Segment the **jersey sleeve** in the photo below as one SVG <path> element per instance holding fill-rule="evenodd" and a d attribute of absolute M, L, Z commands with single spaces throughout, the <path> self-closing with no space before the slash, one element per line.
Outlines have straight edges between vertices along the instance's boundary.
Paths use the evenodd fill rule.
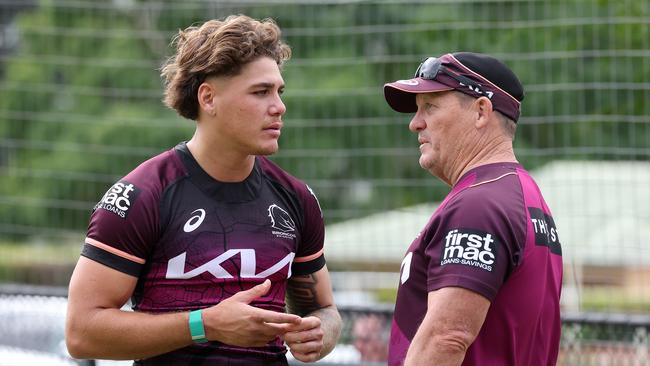
<path fill-rule="evenodd" d="M 301 241 L 298 246 L 297 253 L 292 265 L 292 273 L 298 275 L 304 275 L 313 273 L 321 269 L 325 265 L 324 246 L 324 222 L 321 209 L 317 198 L 314 192 L 309 186 L 305 185 L 305 189 L 298 192 L 299 197 L 301 201 L 303 210 L 303 226 L 301 236 Z"/>
<path fill-rule="evenodd" d="M 91 216 L 86 239 L 81 255 L 132 276 L 138 277 L 145 264 L 151 248 L 158 241 L 159 231 L 159 194 L 151 186 L 138 179 L 138 175 L 128 175 L 123 179 L 117 182 L 107 191 L 95 207 Z"/>
<path fill-rule="evenodd" d="M 517 265 L 525 238 L 525 234 L 519 230 L 519 221 L 524 222 L 523 202 L 514 195 L 510 198 L 513 202 L 501 202 L 477 189 L 470 188 L 453 198 L 444 209 L 446 214 L 438 216 L 439 222 L 434 232 L 425 233 L 427 244 L 424 250 L 428 260 L 427 277 L 428 292 L 447 287 L 460 287 L 479 293 L 491 301 L 495 298 L 498 291 L 513 268 Z M 513 217 L 513 211 L 519 216 Z"/>

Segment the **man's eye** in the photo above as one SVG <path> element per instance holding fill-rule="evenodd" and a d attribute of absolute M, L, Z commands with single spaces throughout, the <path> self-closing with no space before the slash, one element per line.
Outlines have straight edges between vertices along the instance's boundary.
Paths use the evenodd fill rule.
<path fill-rule="evenodd" d="M 262 96 L 268 94 L 268 90 L 264 89 L 266 90 L 263 90 L 255 91 L 254 94 Z"/>

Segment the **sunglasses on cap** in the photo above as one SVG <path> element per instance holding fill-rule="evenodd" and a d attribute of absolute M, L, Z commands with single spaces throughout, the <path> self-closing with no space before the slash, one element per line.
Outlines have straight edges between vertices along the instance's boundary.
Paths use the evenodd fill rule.
<path fill-rule="evenodd" d="M 457 74 L 450 70 L 442 64 L 442 60 L 435 57 L 429 57 L 420 64 L 415 73 L 415 78 L 420 78 L 428 80 L 435 80 L 437 75 L 441 72 L 457 81 L 462 87 L 466 87 L 478 95 L 485 96 L 491 100 L 495 92 L 488 90 L 482 85 L 462 75 Z"/>

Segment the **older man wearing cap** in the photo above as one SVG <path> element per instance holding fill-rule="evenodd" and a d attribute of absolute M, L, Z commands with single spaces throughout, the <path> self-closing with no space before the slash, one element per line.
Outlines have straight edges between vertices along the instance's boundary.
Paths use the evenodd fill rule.
<path fill-rule="evenodd" d="M 551 212 L 532 177 L 516 160 L 512 144 L 524 91 L 516 75 L 503 63 L 487 55 L 465 52 L 426 58 L 417 70 L 414 78 L 386 84 L 383 89 L 388 103 L 397 112 L 415 113 L 408 126 L 418 137 L 421 167 L 451 186 L 451 191 L 407 250 L 401 268 L 400 281 L 390 339 L 389 365 L 555 365 L 558 353 L 561 323 L 559 303 L 562 279 L 562 262 L 560 241 Z"/>

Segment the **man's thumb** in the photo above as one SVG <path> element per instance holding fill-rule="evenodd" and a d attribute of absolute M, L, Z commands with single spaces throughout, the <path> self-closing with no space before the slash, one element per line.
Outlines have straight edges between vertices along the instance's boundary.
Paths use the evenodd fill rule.
<path fill-rule="evenodd" d="M 269 291 L 271 282 L 268 278 L 264 282 L 249 289 L 244 291 L 239 292 L 231 297 L 234 298 L 238 301 L 244 302 L 248 304 L 257 298 L 264 296 Z"/>

